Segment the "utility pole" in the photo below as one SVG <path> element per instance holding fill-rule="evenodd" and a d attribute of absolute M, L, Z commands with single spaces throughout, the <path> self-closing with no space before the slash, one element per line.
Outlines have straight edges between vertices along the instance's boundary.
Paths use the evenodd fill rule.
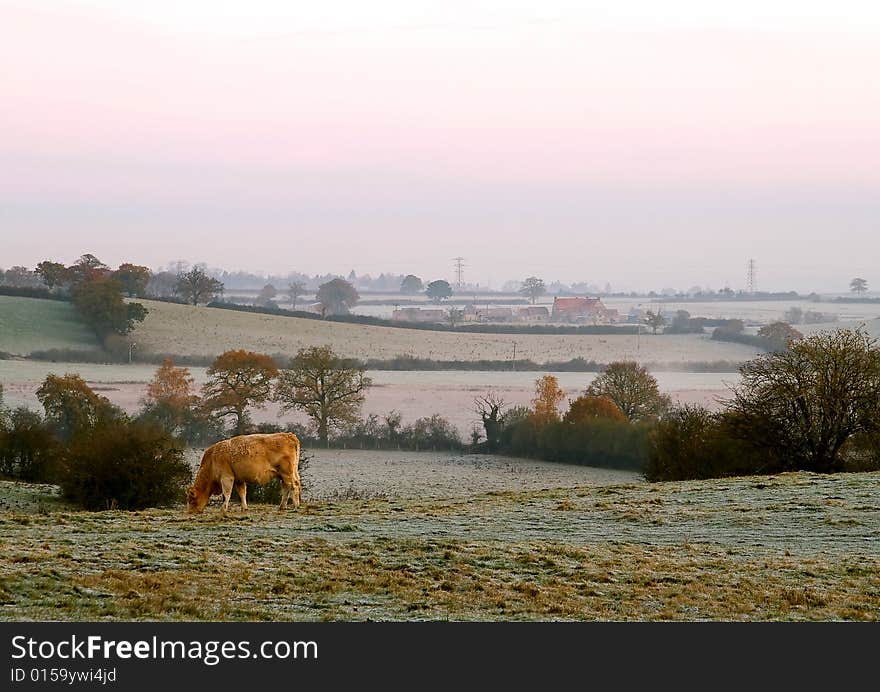
<path fill-rule="evenodd" d="M 516 361 L 516 342 L 513 342 L 513 355 L 512 366 L 512 370 L 515 371 Z"/>
<path fill-rule="evenodd" d="M 132 352 L 134 348 L 137 344 L 133 342 L 129 344 L 129 364 L 133 363 L 132 362 Z"/>
<path fill-rule="evenodd" d="M 462 282 L 463 270 L 465 258 L 463 257 L 457 257 L 453 259 L 454 264 L 456 279 L 456 287 L 460 290 L 462 286 Z"/>
<path fill-rule="evenodd" d="M 747 267 L 747 290 L 750 295 L 754 295 L 757 289 L 756 267 L 756 263 L 754 259 L 749 259 Z"/>

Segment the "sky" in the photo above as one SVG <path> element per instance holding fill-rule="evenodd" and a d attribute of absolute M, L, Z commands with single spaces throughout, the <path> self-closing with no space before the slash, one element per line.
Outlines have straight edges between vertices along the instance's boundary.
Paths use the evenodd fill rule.
<path fill-rule="evenodd" d="M 414 273 L 428 279 L 453 278 L 453 257 L 466 257 L 464 280 L 497 288 L 506 280 L 533 276 L 630 290 L 745 287 L 748 259 L 756 259 L 759 290 L 845 291 L 854 275 L 880 287 L 880 3 L 864 1 L 655 1 L 387 0 L 246 0 L 0 0 L 0 268 L 52 259 L 69 263 L 89 251 L 113 266 L 126 260 L 158 267 L 176 259 L 260 272 Z"/>

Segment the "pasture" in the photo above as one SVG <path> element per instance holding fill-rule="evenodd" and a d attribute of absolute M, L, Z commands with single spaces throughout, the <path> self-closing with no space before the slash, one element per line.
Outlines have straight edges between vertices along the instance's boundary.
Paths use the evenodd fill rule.
<path fill-rule="evenodd" d="M 72 304 L 66 302 L 29 298 L 4 296 L 0 295 L 0 351 L 16 355 L 26 355 L 35 350 L 60 349 L 70 349 L 94 351 L 100 350 L 95 334 L 82 323 Z"/>
<path fill-rule="evenodd" d="M 442 477 L 431 492 L 409 492 L 424 487 L 443 460 L 431 457 L 409 465 L 402 457 L 394 468 L 405 493 L 390 486 L 374 492 L 368 482 L 371 470 L 387 475 L 381 455 L 349 461 L 363 475 L 344 477 L 333 493 L 318 458 L 308 467 L 312 482 L 323 490 L 305 494 L 301 511 L 281 514 L 273 507 L 254 504 L 245 516 L 234 510 L 223 518 L 214 504 L 203 515 L 187 516 L 182 507 L 129 513 L 72 511 L 56 498 L 51 487 L 0 483 L 0 619 L 9 620 L 538 620 L 880 620 L 880 473 L 815 476 L 807 473 L 648 485 L 633 478 L 590 477 L 586 468 L 579 479 L 552 477 L 527 467 L 513 471 L 499 489 L 448 487 Z M 483 457 L 473 461 L 502 468 L 506 462 Z M 448 461 L 460 472 L 469 460 Z M 523 483 L 533 473 L 537 483 Z"/>
<path fill-rule="evenodd" d="M 512 358 L 515 342 L 517 358 L 538 362 L 565 361 L 578 357 L 603 363 L 624 359 L 679 364 L 695 361 L 744 361 L 754 356 L 757 350 L 741 344 L 712 341 L 708 335 L 546 335 L 449 333 L 329 322 L 148 301 L 141 301 L 150 311 L 145 321 L 134 329 L 132 338 L 140 352 L 166 353 L 186 355 L 216 355 L 226 350 L 242 348 L 270 354 L 281 353 L 292 355 L 302 348 L 329 344 L 337 352 L 348 357 L 389 359 L 402 354 L 441 360 L 507 360 Z"/>

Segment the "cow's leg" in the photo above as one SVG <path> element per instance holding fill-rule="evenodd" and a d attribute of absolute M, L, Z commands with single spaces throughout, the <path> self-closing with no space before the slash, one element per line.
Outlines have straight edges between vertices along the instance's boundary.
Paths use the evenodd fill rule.
<path fill-rule="evenodd" d="M 293 499 L 294 509 L 299 509 L 301 503 L 302 485 L 298 470 L 294 470 L 292 479 L 293 481 Z"/>
<path fill-rule="evenodd" d="M 279 511 L 282 511 L 286 509 L 292 490 L 292 484 L 286 479 L 282 477 L 281 480 L 282 487 L 281 496 L 281 502 L 279 507 Z"/>
<path fill-rule="evenodd" d="M 247 486 L 245 482 L 238 482 L 235 486 L 239 496 L 241 504 L 241 508 L 242 512 L 247 511 L 247 505 L 246 498 Z"/>
<path fill-rule="evenodd" d="M 228 510 L 234 484 L 234 477 L 229 476 L 227 477 L 223 477 L 220 482 L 222 494 L 224 499 L 223 510 L 224 515 Z"/>

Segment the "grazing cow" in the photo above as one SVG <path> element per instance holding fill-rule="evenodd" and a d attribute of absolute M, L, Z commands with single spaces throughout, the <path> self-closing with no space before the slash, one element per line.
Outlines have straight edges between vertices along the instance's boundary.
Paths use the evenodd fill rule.
<path fill-rule="evenodd" d="M 282 481 L 282 498 L 279 510 L 285 509 L 291 496 L 296 509 L 301 503 L 301 482 L 299 474 L 300 442 L 292 432 L 271 434 L 257 434 L 237 436 L 214 444 L 205 451 L 193 485 L 187 491 L 188 512 L 193 513 L 202 512 L 212 495 L 222 494 L 224 498 L 223 512 L 227 512 L 233 488 L 237 489 L 243 512 L 247 509 L 246 497 L 247 483 L 263 484 L 277 477 Z"/>

